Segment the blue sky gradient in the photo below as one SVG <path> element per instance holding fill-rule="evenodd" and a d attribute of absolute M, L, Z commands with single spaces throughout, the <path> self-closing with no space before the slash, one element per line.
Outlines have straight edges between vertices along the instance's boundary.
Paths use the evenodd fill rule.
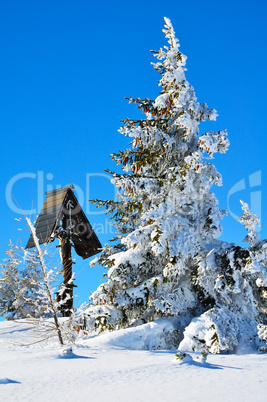
<path fill-rule="evenodd" d="M 88 199 L 105 199 L 114 197 L 114 189 L 103 170 L 117 168 L 108 155 L 126 147 L 129 141 L 117 132 L 123 118 L 140 116 L 134 105 L 128 105 L 124 97 L 156 98 L 160 90 L 157 85 L 159 77 L 150 64 L 153 60 L 150 50 L 156 50 L 167 44 L 162 32 L 164 15 L 170 18 L 181 44 L 181 51 L 188 56 L 186 77 L 193 86 L 200 102 L 205 102 L 219 112 L 218 122 L 200 125 L 200 131 L 227 129 L 231 145 L 227 154 L 215 158 L 214 163 L 223 176 L 224 186 L 215 190 L 221 209 L 228 209 L 229 214 L 223 221 L 224 233 L 221 239 L 241 244 L 246 232 L 234 218 L 241 215 L 240 199 L 249 203 L 253 212 L 259 214 L 262 220 L 261 235 L 267 237 L 267 218 L 265 205 L 267 197 L 266 136 L 266 30 L 267 3 L 263 0 L 245 1 L 169 1 L 111 1 L 18 1 L 0 2 L 0 84 L 1 220 L 0 251 L 2 260 L 10 238 L 16 244 L 26 245 L 29 232 L 16 230 L 23 227 L 16 219 L 22 217 L 18 204 L 22 210 L 36 209 L 31 213 L 33 220 L 43 204 L 45 191 L 71 183 L 76 186 L 79 199 L 103 244 L 114 235 L 108 224 L 109 218 L 89 206 Z M 103 272 L 100 267 L 89 268 L 89 261 L 76 257 L 76 306 L 87 300 L 89 295 L 99 285 Z"/>

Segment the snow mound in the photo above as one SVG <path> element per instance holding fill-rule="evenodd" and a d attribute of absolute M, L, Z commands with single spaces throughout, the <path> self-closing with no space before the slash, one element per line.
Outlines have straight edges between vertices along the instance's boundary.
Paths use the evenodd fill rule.
<path fill-rule="evenodd" d="M 123 348 L 131 350 L 152 350 L 173 349 L 177 348 L 177 337 L 178 333 L 173 322 L 167 319 L 158 319 L 158 320 L 132 328 L 122 329 L 116 331 L 103 334 L 88 340 L 90 344 L 94 343 L 98 346 L 107 346 Z"/>
<path fill-rule="evenodd" d="M 72 347 L 65 347 L 67 348 L 63 348 L 61 355 L 58 356 L 61 358 L 72 358 L 77 356 L 75 355 L 74 355 Z"/>

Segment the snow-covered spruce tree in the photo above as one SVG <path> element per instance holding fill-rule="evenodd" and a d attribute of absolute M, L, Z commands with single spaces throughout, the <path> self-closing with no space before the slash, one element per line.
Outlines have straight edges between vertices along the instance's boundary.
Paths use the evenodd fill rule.
<path fill-rule="evenodd" d="M 264 276 L 262 267 L 259 263 L 256 268 L 251 261 L 251 252 L 236 246 L 216 241 L 222 231 L 219 221 L 225 213 L 218 208 L 216 196 L 210 191 L 211 184 L 222 185 L 221 177 L 214 166 L 208 162 L 216 152 L 225 153 L 229 144 L 226 131 L 199 133 L 199 124 L 206 120 L 216 120 L 217 112 L 203 103 L 198 103 L 193 88 L 185 78 L 185 57 L 181 52 L 170 20 L 166 18 L 164 32 L 170 46 L 153 53 L 158 60 L 153 67 L 162 74 L 158 85 L 163 89 L 155 100 L 130 98 L 129 102 L 136 103 L 146 116 L 139 120 L 126 119 L 119 131 L 126 136 L 132 138 L 131 148 L 112 155 L 117 164 L 122 164 L 123 174 L 112 173 L 112 181 L 118 189 L 118 201 L 96 201 L 99 207 L 105 207 L 108 213 L 112 213 L 118 235 L 114 246 L 106 246 L 95 262 L 103 264 L 108 270 L 108 279 L 91 296 L 92 305 L 87 310 L 87 325 L 100 330 L 139 325 L 163 317 L 171 318 L 180 335 L 176 341 L 182 340 L 182 331 L 193 320 L 185 332 L 188 348 L 218 353 L 222 350 L 232 350 L 237 344 L 241 330 L 253 325 L 255 336 L 257 309 L 255 305 L 255 290 L 259 270 L 262 281 Z M 194 320 L 199 316 L 202 325 L 197 325 Z"/>
<path fill-rule="evenodd" d="M 93 303 L 117 307 L 122 314 L 122 320 L 127 325 L 145 322 L 160 316 L 187 315 L 199 306 L 191 280 L 191 274 L 195 256 L 204 252 L 206 244 L 211 242 L 221 234 L 219 219 L 225 214 L 217 206 L 216 197 L 210 191 L 210 184 L 221 185 L 221 177 L 214 166 L 203 160 L 203 153 L 208 158 L 212 158 L 215 152 L 225 153 L 229 144 L 225 131 L 206 133 L 200 137 L 198 126 L 201 121 L 216 119 L 217 113 L 206 105 L 198 103 L 192 86 L 185 79 L 185 66 L 186 58 L 179 50 L 179 45 L 170 21 L 166 18 L 164 32 L 169 44 L 169 48 L 160 49 L 155 55 L 158 60 L 154 67 L 162 76 L 159 82 L 162 91 L 155 101 L 147 99 L 131 99 L 145 115 L 145 119 L 137 120 L 126 119 L 120 130 L 122 134 L 133 138 L 132 148 L 111 156 L 121 165 L 126 174 L 113 174 L 113 182 L 119 189 L 119 202 L 107 201 L 98 203 L 99 206 L 106 206 L 107 212 L 116 213 L 113 217 L 118 233 L 119 244 L 114 247 L 107 247 L 98 260 L 110 268 L 107 283 L 101 286 L 92 296 Z"/>
<path fill-rule="evenodd" d="M 27 252 L 22 248 L 14 245 L 10 242 L 8 251 L 6 251 L 7 257 L 0 266 L 0 315 L 5 317 L 7 319 L 17 319 L 29 317 L 44 317 L 49 315 L 46 302 L 40 291 L 40 285 L 42 282 L 42 277 L 39 263 L 35 252 Z"/>
<path fill-rule="evenodd" d="M 0 266 L 0 314 L 8 319 L 12 319 L 17 314 L 21 315 L 21 306 L 16 306 L 15 302 L 18 298 L 18 295 L 20 291 L 20 287 L 19 282 L 20 282 L 19 269 L 20 259 L 16 252 L 16 247 L 10 242 L 8 251 L 6 251 L 7 257 Z"/>

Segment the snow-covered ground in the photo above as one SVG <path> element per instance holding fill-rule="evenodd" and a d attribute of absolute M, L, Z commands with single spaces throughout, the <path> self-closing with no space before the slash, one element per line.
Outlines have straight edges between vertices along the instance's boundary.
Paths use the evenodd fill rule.
<path fill-rule="evenodd" d="M 10 402 L 15 401 L 75 401 L 79 400 L 92 401 L 218 401 L 265 401 L 267 393 L 267 355 L 254 353 L 235 355 L 209 355 L 206 363 L 198 362 L 199 354 L 191 353 L 193 360 L 186 363 L 179 364 L 175 359 L 175 351 L 162 351 L 134 350 L 135 346 L 140 349 L 140 335 L 128 330 L 97 336 L 87 340 L 82 340 L 72 348 L 74 353 L 71 359 L 65 357 L 55 340 L 47 344 L 40 343 L 30 346 L 20 346 L 31 341 L 32 337 L 29 326 L 12 322 L 0 322 L 0 401 Z"/>

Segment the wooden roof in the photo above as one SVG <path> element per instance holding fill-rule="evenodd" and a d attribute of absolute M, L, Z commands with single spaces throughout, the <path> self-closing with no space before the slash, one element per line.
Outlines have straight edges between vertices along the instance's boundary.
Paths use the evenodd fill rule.
<path fill-rule="evenodd" d="M 61 228 L 69 234 L 73 242 L 76 253 L 85 259 L 98 253 L 102 247 L 100 242 L 92 228 L 79 203 L 73 192 L 74 186 L 70 185 L 59 189 L 50 191 L 46 193 L 47 197 L 35 225 L 37 236 L 40 244 L 47 243 L 53 241 L 54 239 L 53 235 L 56 230 Z M 33 239 L 31 234 L 25 249 L 31 248 L 35 246 Z M 69 208 L 70 203 L 72 208 Z"/>

